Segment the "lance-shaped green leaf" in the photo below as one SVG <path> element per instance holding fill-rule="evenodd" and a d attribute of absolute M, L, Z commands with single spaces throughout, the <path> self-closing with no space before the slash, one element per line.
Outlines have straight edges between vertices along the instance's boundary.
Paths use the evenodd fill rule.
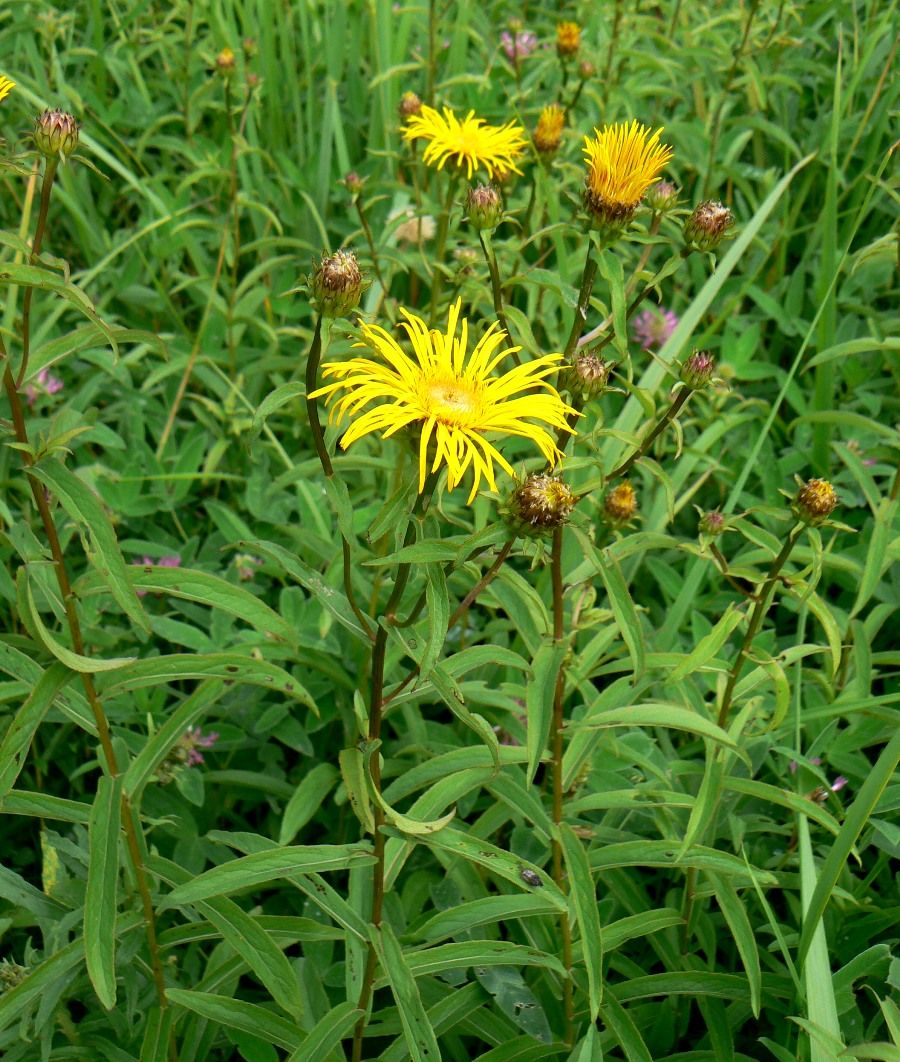
<path fill-rule="evenodd" d="M 644 670 L 644 660 L 645 652 L 643 632 L 637 610 L 631 597 L 627 584 L 617 563 L 608 550 L 602 550 L 602 562 L 599 567 L 599 573 L 606 589 L 611 609 L 632 661 L 635 678 L 640 678 Z"/>
<path fill-rule="evenodd" d="M 384 810 L 386 822 L 402 832 L 414 836 L 421 836 L 435 833 L 444 828 L 452 821 L 456 814 L 455 808 L 438 819 L 430 820 L 419 820 L 399 812 L 386 801 L 372 779 L 371 763 L 373 756 L 379 755 L 380 742 L 371 742 L 368 747 L 365 757 L 366 769 L 365 775 L 370 797 Z"/>
<path fill-rule="evenodd" d="M 534 657 L 531 677 L 526 686 L 526 714 L 527 718 L 526 741 L 528 756 L 527 779 L 529 785 L 533 782 L 534 776 L 546 749 L 551 730 L 554 699 L 557 681 L 563 681 L 560 673 L 568 648 L 568 644 L 545 640 Z"/>
<path fill-rule="evenodd" d="M 712 629 L 699 641 L 695 647 L 671 673 L 670 681 L 678 682 L 704 666 L 717 655 L 732 633 L 739 625 L 745 617 L 742 611 L 736 607 L 734 603 L 729 603 L 726 610 Z"/>
<path fill-rule="evenodd" d="M 290 844 L 302 828 L 311 820 L 339 777 L 339 772 L 331 763 L 323 762 L 317 764 L 303 777 L 285 808 L 279 834 L 279 845 Z"/>
<path fill-rule="evenodd" d="M 646 703 L 616 708 L 593 715 L 585 721 L 571 724 L 569 728 L 573 730 L 633 726 L 654 726 L 677 729 L 702 736 L 736 753 L 746 761 L 746 755 L 724 731 L 705 716 L 681 706 L 664 703 Z"/>
<path fill-rule="evenodd" d="M 205 992 L 168 988 L 166 994 L 170 1002 L 183 1007 L 218 1025 L 234 1028 L 287 1050 L 294 1050 L 300 1045 L 302 1035 L 294 1023 L 261 1006 L 226 996 Z"/>
<path fill-rule="evenodd" d="M 175 888 L 159 905 L 160 910 L 257 887 L 291 875 L 345 870 L 374 863 L 371 846 L 361 843 L 340 845 L 294 846 L 259 852 L 224 863 Z"/>
<path fill-rule="evenodd" d="M 117 888 L 119 864 L 119 834 L 121 822 L 121 777 L 100 776 L 92 809 L 88 829 L 89 855 L 84 914 L 84 945 L 88 975 L 102 1005 L 109 1011 L 116 1003 L 115 946 L 117 908 Z"/>
<path fill-rule="evenodd" d="M 305 381 L 294 380 L 280 385 L 272 392 L 264 398 L 254 415 L 250 431 L 251 440 L 259 434 L 267 418 L 283 406 L 306 394 Z"/>
<path fill-rule="evenodd" d="M 389 924 L 385 922 L 380 928 L 371 927 L 371 938 L 382 969 L 386 977 L 397 1006 L 410 1057 L 413 1062 L 436 1062 L 441 1056 L 434 1031 L 428 1019 L 413 975 L 408 966 L 402 949 Z"/>
<path fill-rule="evenodd" d="M 115 600 L 135 625 L 149 634 L 150 628 L 148 619 L 140 600 L 129 580 L 129 567 L 122 556 L 112 525 L 100 500 L 86 483 L 57 460 L 49 459 L 34 466 L 31 471 L 58 499 L 65 512 L 77 523 L 88 543 L 87 556 L 105 582 Z"/>
<path fill-rule="evenodd" d="M 581 934 L 583 957 L 588 977 L 589 1016 L 593 1023 L 599 1015 L 603 997 L 603 947 L 601 926 L 595 888 L 588 859 L 583 844 L 570 827 L 564 823 L 560 827 L 560 837 L 570 888 L 570 895 Z"/>
<path fill-rule="evenodd" d="M 364 1012 L 357 1009 L 352 1002 L 345 1000 L 322 1017 L 310 1031 L 299 1047 L 289 1057 L 288 1062 L 317 1062 L 328 1057 L 339 1045 L 341 1040 L 348 1035 Z"/>
<path fill-rule="evenodd" d="M 356 747 L 341 750 L 339 754 L 340 770 L 351 808 L 366 832 L 370 834 L 375 834 L 375 822 L 370 799 L 370 787 L 367 777 L 363 753 Z"/>
<path fill-rule="evenodd" d="M 60 663 L 53 663 L 40 677 L 31 692 L 13 718 L 0 744 L 0 804 L 4 804 L 4 798 L 14 784 L 22 768 L 35 733 L 58 693 L 72 679 L 72 672 Z"/>

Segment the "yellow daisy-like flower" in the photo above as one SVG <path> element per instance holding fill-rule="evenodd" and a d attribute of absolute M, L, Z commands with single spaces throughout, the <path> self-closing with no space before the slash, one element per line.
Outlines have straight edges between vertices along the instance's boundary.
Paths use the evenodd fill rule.
<path fill-rule="evenodd" d="M 415 360 L 409 357 L 386 330 L 376 325 L 362 324 L 364 341 L 355 345 L 372 349 L 383 361 L 360 358 L 324 364 L 322 376 L 339 378 L 313 392 L 309 397 L 328 396 L 329 403 L 339 390 L 345 392 L 331 409 L 331 421 L 347 413 L 354 416 L 371 403 L 377 403 L 356 418 L 340 440 L 343 450 L 368 433 L 378 432 L 386 439 L 409 425 L 420 424 L 419 465 L 419 492 L 423 490 L 427 474 L 446 464 L 450 489 L 456 488 L 471 465 L 475 477 L 468 501 L 474 499 L 482 478 L 496 491 L 494 461 L 512 476 L 514 470 L 496 448 L 483 435 L 488 432 L 531 439 L 552 467 L 561 456 L 552 436 L 536 420 L 552 428 L 572 432 L 566 417 L 575 413 L 545 379 L 556 371 L 562 354 L 547 354 L 496 377 L 492 374 L 503 359 L 522 348 L 503 346 L 507 336 L 495 321 L 468 355 L 468 320 L 463 317 L 459 334 L 461 299 L 450 308 L 446 333 L 428 327 L 422 319 L 403 308 L 403 327 L 411 341 Z M 428 456 L 433 442 L 433 458 Z"/>
<path fill-rule="evenodd" d="M 580 46 L 581 28 L 578 23 L 570 21 L 559 22 L 556 29 L 557 35 L 557 50 L 560 57 L 568 57 L 577 53 Z"/>
<path fill-rule="evenodd" d="M 588 170 L 586 179 L 585 204 L 588 210 L 603 223 L 624 225 L 630 220 L 647 189 L 659 179 L 659 174 L 674 156 L 673 150 L 660 142 L 661 128 L 650 136 L 650 129 L 634 120 L 630 123 L 620 123 L 594 130 L 595 138 L 585 137 L 584 152 Z"/>
<path fill-rule="evenodd" d="M 552 154 L 559 149 L 566 119 L 565 110 L 558 104 L 554 103 L 542 109 L 534 134 L 534 143 L 537 150 L 543 154 Z"/>
<path fill-rule="evenodd" d="M 3 75 L 0 75 L 0 101 L 2 101 L 11 91 L 15 86 L 15 82 Z"/>
<path fill-rule="evenodd" d="M 466 167 L 468 180 L 479 166 L 484 166 L 492 179 L 498 169 L 520 173 L 515 162 L 521 155 L 526 144 L 523 128 L 512 121 L 502 126 L 489 125 L 471 110 L 461 122 L 449 107 L 443 108 L 443 116 L 427 105 L 423 105 L 420 112 L 409 117 L 403 134 L 406 141 L 424 137 L 428 142 L 423 157 L 426 164 L 441 170 L 448 159 L 453 159 L 459 168 Z"/>

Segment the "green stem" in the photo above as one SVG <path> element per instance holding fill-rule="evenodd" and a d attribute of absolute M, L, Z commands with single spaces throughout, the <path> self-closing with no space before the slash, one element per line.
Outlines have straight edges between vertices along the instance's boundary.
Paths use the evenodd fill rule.
<path fill-rule="evenodd" d="M 432 275 L 432 285 L 430 309 L 430 315 L 433 322 L 436 315 L 438 302 L 443 281 L 443 262 L 451 212 L 459 174 L 455 173 L 449 179 L 446 199 L 439 218 Z"/>
<path fill-rule="evenodd" d="M 675 397 L 667 410 L 657 421 L 650 432 L 631 455 L 620 465 L 608 474 L 607 481 L 626 475 L 636 462 L 647 453 L 655 440 L 676 417 L 692 392 L 691 388 L 684 386 Z"/>
<path fill-rule="evenodd" d="M 717 725 L 724 729 L 727 723 L 735 688 L 756 636 L 770 605 L 771 596 L 782 568 L 788 559 L 805 525 L 798 523 L 789 534 L 779 553 L 772 562 L 765 581 L 758 594 L 742 644 L 729 673 L 718 714 Z"/>
<path fill-rule="evenodd" d="M 496 258 L 489 233 L 479 230 L 479 239 L 490 273 L 494 309 L 498 319 L 510 342 L 514 342 L 510 327 L 503 308 L 502 287 Z M 512 356 L 517 365 L 521 364 L 518 354 L 514 352 Z"/>
<path fill-rule="evenodd" d="M 41 187 L 39 211 L 30 259 L 32 265 L 36 262 L 41 250 L 46 226 L 53 183 L 58 167 L 58 157 L 48 157 L 46 164 Z M 22 336 L 22 360 L 15 382 L 16 389 L 20 388 L 26 376 L 30 357 L 30 327 L 33 287 L 27 287 L 24 294 L 21 332 Z"/>
<path fill-rule="evenodd" d="M 563 821 L 563 781 L 565 662 L 561 660 L 555 683 L 551 730 L 552 814 L 554 825 L 559 827 Z M 563 527 L 553 529 L 551 564 L 553 597 L 553 637 L 557 647 L 564 642 L 564 612 L 562 566 Z M 570 1046 L 574 1041 L 574 997 L 572 975 L 572 933 L 568 916 L 565 912 L 560 915 L 560 925 L 563 949 L 563 964 L 567 973 L 563 984 L 565 1027 L 565 1043 Z M 568 891 L 565 875 L 562 848 L 557 834 L 552 840 L 552 872 L 554 881 L 562 892 Z"/>
<path fill-rule="evenodd" d="M 354 201 L 358 216 L 367 242 L 369 247 L 374 271 L 377 279 L 382 291 L 382 299 L 387 295 L 387 286 L 380 268 L 374 237 L 360 197 L 356 196 Z"/>
<path fill-rule="evenodd" d="M 317 403 L 310 396 L 317 386 L 318 371 L 322 352 L 322 315 L 318 314 L 312 343 L 307 361 L 305 376 L 306 402 L 308 421 L 313 437 L 314 447 L 324 473 L 329 480 L 334 477 L 334 468 L 325 443 L 324 432 L 319 419 Z M 346 597 L 355 616 L 369 639 L 373 637 L 370 622 L 356 601 L 352 583 L 352 555 L 350 543 L 342 533 L 343 584 Z"/>
<path fill-rule="evenodd" d="M 585 323 L 598 267 L 597 262 L 593 254 L 593 245 L 589 237 L 587 252 L 581 280 L 579 296 L 574 319 L 564 353 L 563 363 L 569 362 L 575 350 Z"/>
<path fill-rule="evenodd" d="M 389 627 L 397 623 L 397 611 L 408 582 L 412 567 L 412 563 L 404 563 L 397 566 L 394 585 L 376 632 L 372 656 L 369 720 L 367 739 L 370 745 L 381 740 L 384 700 L 385 662 Z M 377 929 L 381 927 L 384 893 L 385 849 L 386 839 L 382 829 L 385 823 L 385 815 L 380 803 L 376 801 L 373 808 L 374 825 L 373 852 L 376 861 L 373 870 L 371 924 Z M 357 1007 L 363 1012 L 354 1028 L 352 1062 L 361 1062 L 367 1015 L 372 996 L 377 959 L 374 943 L 369 942 L 363 981 Z M 437 476 L 432 474 L 426 481 L 423 492 L 417 496 L 404 536 L 404 547 L 414 544 L 416 536 L 416 518 L 426 512 Z M 381 776 L 380 755 L 376 752 L 370 759 L 371 780 L 376 793 L 381 794 Z"/>

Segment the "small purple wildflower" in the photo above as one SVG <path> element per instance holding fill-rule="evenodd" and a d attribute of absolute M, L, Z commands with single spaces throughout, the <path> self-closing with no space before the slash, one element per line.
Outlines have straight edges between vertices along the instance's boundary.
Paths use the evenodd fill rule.
<path fill-rule="evenodd" d="M 28 385 L 25 390 L 28 405 L 33 406 L 41 395 L 51 396 L 61 391 L 64 386 L 63 381 L 53 375 L 46 369 L 42 369 L 38 373 L 34 383 Z"/>
<path fill-rule="evenodd" d="M 508 31 L 503 31 L 500 38 L 502 47 L 509 60 L 514 62 L 528 57 L 538 45 L 538 37 L 530 31 L 518 31 L 513 34 Z"/>
<path fill-rule="evenodd" d="M 809 765 L 817 766 L 821 765 L 822 761 L 821 757 L 811 757 L 808 761 Z M 795 759 L 789 762 L 789 769 L 792 774 L 796 773 L 798 767 L 798 763 Z"/>
<path fill-rule="evenodd" d="M 238 577 L 242 581 L 247 581 L 252 579 L 255 573 L 255 569 L 264 563 L 261 559 L 252 555 L 242 553 L 235 555 L 234 560 Z"/>
<path fill-rule="evenodd" d="M 203 748 L 208 749 L 214 746 L 219 738 L 218 732 L 213 731 L 204 735 L 200 727 L 193 727 L 188 729 L 181 741 L 186 753 L 186 766 L 194 766 L 204 763 L 204 757 L 198 749 Z"/>
<path fill-rule="evenodd" d="M 633 322 L 633 331 L 634 337 L 645 350 L 660 349 L 673 333 L 679 322 L 678 316 L 671 310 L 662 309 L 658 310 L 646 309 L 636 316 Z"/>
<path fill-rule="evenodd" d="M 830 786 L 831 792 L 838 792 L 848 784 L 848 780 L 845 776 L 839 775 Z"/>

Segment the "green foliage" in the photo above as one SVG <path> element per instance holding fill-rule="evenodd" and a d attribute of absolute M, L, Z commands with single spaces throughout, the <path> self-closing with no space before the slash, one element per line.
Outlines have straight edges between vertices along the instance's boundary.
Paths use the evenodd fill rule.
<path fill-rule="evenodd" d="M 354 1058 L 491 1061 L 897 1058 L 900 1048 L 893 865 L 898 853 L 897 448 L 897 240 L 889 175 L 897 3 L 640 3 L 540 5 L 346 2 L 35 0 L 0 13 L 0 39 L 15 88 L 0 104 L 0 332 L 4 378 L 0 512 L 0 1053 L 11 1062 L 106 1058 L 131 1062 Z M 581 301 L 590 348 L 614 364 L 608 388 L 585 404 L 559 470 L 579 501 L 563 530 L 514 538 L 503 518 L 509 477 L 473 499 L 433 474 L 420 495 L 416 432 L 337 445 L 346 423 L 318 427 L 306 369 L 359 354 L 356 320 L 317 321 L 305 284 L 314 256 L 353 248 L 367 277 L 361 317 L 396 333 L 404 306 L 440 328 L 457 296 L 476 340 L 499 318 L 526 361 L 565 348 Z M 504 219 L 483 241 L 463 217 L 465 185 L 421 164 L 421 146 L 403 141 L 397 103 L 408 89 L 430 102 L 530 129 L 555 100 L 570 108 L 558 155 L 540 160 L 531 145 L 502 188 Z M 640 210 L 623 239 L 595 250 L 596 281 L 585 289 L 582 136 L 605 123 L 635 118 L 665 130 L 679 202 L 669 211 Z M 45 186 L 25 130 L 45 105 L 71 110 L 81 121 L 79 149 Z M 707 198 L 726 202 L 738 226 L 713 254 L 682 254 L 682 221 Z M 796 479 L 828 478 L 841 501 L 832 521 L 799 531 L 788 507 Z M 673 387 L 692 347 L 716 356 L 716 380 L 684 402 Z M 638 514 L 612 527 L 603 504 L 626 463 Z M 492 437 L 518 475 L 546 468 L 527 439 Z M 646 350 L 636 315 L 657 303 L 679 323 Z M 554 48 L 556 18 L 581 22 L 580 55 L 564 64 Z M 503 46 L 518 17 L 539 46 L 516 61 Z M 721 536 L 698 534 L 695 507 L 724 514 Z"/>

